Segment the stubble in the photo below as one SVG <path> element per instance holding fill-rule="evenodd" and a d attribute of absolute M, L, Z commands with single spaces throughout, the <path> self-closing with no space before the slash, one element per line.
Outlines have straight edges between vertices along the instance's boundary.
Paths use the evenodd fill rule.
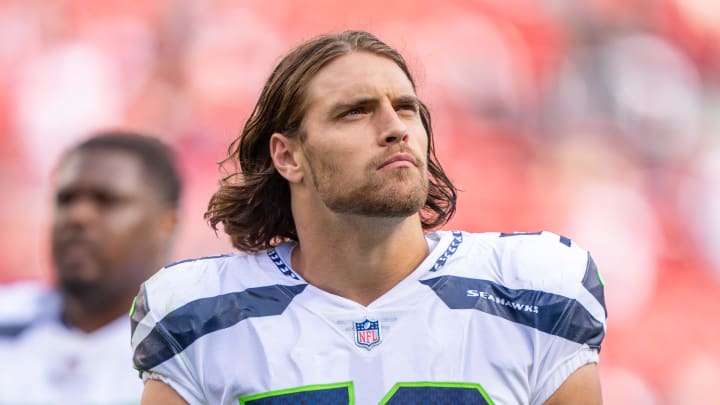
<path fill-rule="evenodd" d="M 410 216 L 419 212 L 426 203 L 429 185 L 424 160 L 416 159 L 423 164 L 418 168 L 403 168 L 378 171 L 377 168 L 384 162 L 385 158 L 380 158 L 369 163 L 363 170 L 363 176 L 347 175 L 342 172 L 340 164 L 331 157 L 322 156 L 306 143 L 303 148 L 308 162 L 313 183 L 321 199 L 327 207 L 335 213 L 377 217 L 397 218 Z"/>

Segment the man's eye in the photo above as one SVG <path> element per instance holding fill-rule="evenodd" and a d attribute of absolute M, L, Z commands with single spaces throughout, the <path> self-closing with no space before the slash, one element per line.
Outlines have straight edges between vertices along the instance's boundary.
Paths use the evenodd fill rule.
<path fill-rule="evenodd" d="M 418 108 L 417 104 L 413 103 L 407 103 L 405 104 L 400 104 L 395 108 L 399 111 L 404 111 L 417 112 Z"/>
<path fill-rule="evenodd" d="M 93 199 L 98 205 L 108 207 L 118 204 L 120 200 L 118 197 L 109 193 L 101 191 L 98 191 L 92 194 Z"/>
<path fill-rule="evenodd" d="M 72 202 L 75 197 L 75 195 L 71 193 L 67 192 L 60 192 L 56 194 L 56 202 L 57 206 L 64 206 Z"/>
<path fill-rule="evenodd" d="M 351 117 L 361 115 L 367 113 L 367 109 L 363 107 L 357 107 L 359 108 L 354 108 L 345 112 L 343 115 L 346 117 Z"/>

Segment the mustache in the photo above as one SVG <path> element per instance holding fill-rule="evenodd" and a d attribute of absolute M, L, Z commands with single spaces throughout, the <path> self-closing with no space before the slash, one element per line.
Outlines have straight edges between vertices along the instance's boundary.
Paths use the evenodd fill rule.
<path fill-rule="evenodd" d="M 369 167 L 373 168 L 377 168 L 384 164 L 390 158 L 399 153 L 407 154 L 413 157 L 419 169 L 427 170 L 426 156 L 420 156 L 408 147 L 401 145 L 399 147 L 394 149 L 389 152 L 382 155 L 372 160 Z"/>

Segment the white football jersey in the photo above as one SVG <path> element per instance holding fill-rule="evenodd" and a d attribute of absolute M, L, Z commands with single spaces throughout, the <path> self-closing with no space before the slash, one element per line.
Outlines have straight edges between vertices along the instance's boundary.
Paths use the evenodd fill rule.
<path fill-rule="evenodd" d="M 61 322 L 59 296 L 54 293 L 49 293 L 36 299 L 44 304 L 43 308 L 27 318 L 24 324 L 13 322 L 5 326 L 0 321 L 0 405 L 23 405 L 27 404 L 58 405 L 76 404 L 81 405 L 135 405 L 140 403 L 143 385 L 131 363 L 132 350 L 128 342 L 130 324 L 129 317 L 124 316 L 90 334 L 68 327 Z"/>
<path fill-rule="evenodd" d="M 484 404 L 542 404 L 576 368 L 597 361 L 606 321 L 602 281 L 589 254 L 568 239 L 549 232 L 526 234 L 470 233 L 441 231 L 427 234 L 431 252 L 412 274 L 367 307 L 324 291 L 305 282 L 290 266 L 291 242 L 257 254 L 242 253 L 180 262 L 166 267 L 143 284 L 132 312 L 134 361 L 144 378 L 158 379 L 170 385 L 190 404 Z"/>

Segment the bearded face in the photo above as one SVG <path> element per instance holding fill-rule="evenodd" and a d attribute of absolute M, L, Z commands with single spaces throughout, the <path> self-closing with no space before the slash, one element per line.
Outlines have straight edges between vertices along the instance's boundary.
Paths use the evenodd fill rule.
<path fill-rule="evenodd" d="M 305 144 L 304 151 L 309 165 L 312 181 L 321 200 L 332 211 L 339 214 L 349 214 L 374 217 L 407 217 L 420 211 L 426 202 L 428 191 L 428 180 L 425 159 L 413 155 L 416 165 L 387 169 L 379 169 L 388 159 L 392 159 L 393 153 L 372 160 L 364 167 L 349 173 L 346 167 L 340 159 L 331 155 L 320 154 L 311 146 Z M 398 149 L 397 154 L 412 154 Z"/>
<path fill-rule="evenodd" d="M 308 84 L 307 97 L 307 108 L 302 126 L 301 146 L 302 156 L 305 162 L 304 175 L 319 200 L 333 212 L 375 217 L 407 217 L 418 213 L 426 203 L 429 185 L 427 170 L 428 137 L 420 116 L 420 104 L 411 82 L 402 70 L 390 59 L 366 52 L 355 52 L 340 57 L 323 68 Z"/>

